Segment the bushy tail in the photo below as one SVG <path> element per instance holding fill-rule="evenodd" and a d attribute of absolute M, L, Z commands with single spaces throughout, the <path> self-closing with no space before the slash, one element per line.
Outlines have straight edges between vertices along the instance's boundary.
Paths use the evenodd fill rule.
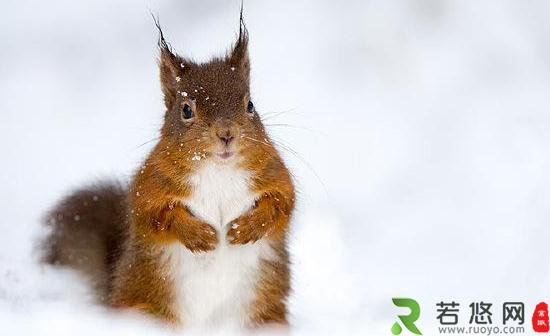
<path fill-rule="evenodd" d="M 55 265 L 65 266 L 77 270 L 89 279 L 100 301 L 105 301 L 110 291 L 112 274 L 127 233 L 127 212 L 126 191 L 121 185 L 111 182 L 106 182 L 78 190 L 61 201 L 46 217 L 46 224 L 52 230 L 42 243 L 43 261 Z"/>

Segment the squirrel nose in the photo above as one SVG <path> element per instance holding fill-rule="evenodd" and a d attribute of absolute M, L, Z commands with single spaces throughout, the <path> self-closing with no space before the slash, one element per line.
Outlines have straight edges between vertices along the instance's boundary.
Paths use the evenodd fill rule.
<path fill-rule="evenodd" d="M 234 136 L 233 135 L 229 129 L 227 129 L 217 133 L 218 138 L 226 145 L 228 145 L 234 140 Z"/>

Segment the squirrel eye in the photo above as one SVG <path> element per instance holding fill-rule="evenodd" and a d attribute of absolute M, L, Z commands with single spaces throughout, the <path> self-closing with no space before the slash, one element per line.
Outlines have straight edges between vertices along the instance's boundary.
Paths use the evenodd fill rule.
<path fill-rule="evenodd" d="M 183 119 L 188 120 L 192 118 L 193 118 L 194 114 L 190 105 L 186 104 L 184 104 L 181 114 Z"/>
<path fill-rule="evenodd" d="M 247 112 L 252 114 L 253 113 L 255 112 L 255 108 L 253 103 L 251 102 L 253 101 L 249 101 L 247 105 Z"/>

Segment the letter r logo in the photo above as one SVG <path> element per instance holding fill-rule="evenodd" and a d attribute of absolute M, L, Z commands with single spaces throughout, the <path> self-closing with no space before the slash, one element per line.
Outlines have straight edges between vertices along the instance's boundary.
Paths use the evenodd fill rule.
<path fill-rule="evenodd" d="M 418 303 L 414 300 L 409 298 L 393 298 L 392 300 L 395 306 L 409 308 L 411 314 L 407 315 L 398 315 L 398 317 L 404 326 L 411 332 L 418 335 L 423 335 L 414 323 L 420 316 L 420 307 Z M 399 323 L 400 322 L 395 322 L 392 327 L 391 330 L 394 335 L 398 335 L 402 333 L 402 328 Z"/>

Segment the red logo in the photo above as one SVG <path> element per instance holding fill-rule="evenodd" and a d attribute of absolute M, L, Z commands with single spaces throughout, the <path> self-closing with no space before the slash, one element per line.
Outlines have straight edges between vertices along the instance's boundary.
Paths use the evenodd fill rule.
<path fill-rule="evenodd" d="M 550 328 L 548 310 L 548 305 L 544 302 L 540 302 L 542 303 L 537 304 L 534 312 L 532 318 L 532 325 L 535 332 L 544 333 L 549 332 Z"/>

